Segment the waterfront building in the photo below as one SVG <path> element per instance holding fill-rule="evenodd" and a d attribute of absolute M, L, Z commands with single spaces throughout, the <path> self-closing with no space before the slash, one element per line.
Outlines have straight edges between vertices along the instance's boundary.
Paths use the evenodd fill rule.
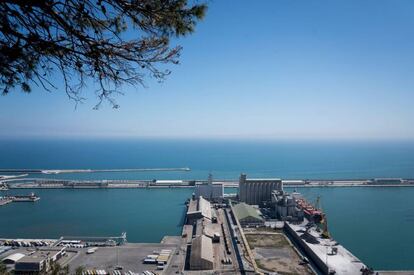
<path fill-rule="evenodd" d="M 187 219 L 187 224 L 193 224 L 199 219 L 205 218 L 211 220 L 212 215 L 211 212 L 211 206 L 210 202 L 205 199 L 201 196 L 198 199 L 192 198 L 189 202 L 187 213 L 186 215 Z"/>
<path fill-rule="evenodd" d="M 12 254 L 2 260 L 3 263 L 6 264 L 14 264 L 19 260 L 26 256 L 25 254 L 19 253 L 16 253 Z"/>
<path fill-rule="evenodd" d="M 281 191 L 276 190 L 272 192 L 272 213 L 273 217 L 285 221 L 303 221 L 304 217 L 304 213 L 302 209 L 297 206 L 295 195 L 298 193 L 291 194 Z"/>
<path fill-rule="evenodd" d="M 209 270 L 213 269 L 214 258 L 213 243 L 212 239 L 217 232 L 212 222 L 212 211 L 210 202 L 205 199 L 201 196 L 196 199 L 194 195 L 188 204 L 187 219 L 187 226 L 192 227 L 187 231 L 190 236 L 191 242 L 189 257 L 189 270 Z"/>
<path fill-rule="evenodd" d="M 42 272 L 48 272 L 54 262 L 58 261 L 65 253 L 65 247 L 61 247 L 59 248 L 52 248 L 40 249 L 29 255 L 25 256 L 20 259 L 16 261 L 14 274 L 38 274 Z"/>
<path fill-rule="evenodd" d="M 303 186 L 307 184 L 307 181 L 305 180 L 282 180 L 283 186 Z"/>
<path fill-rule="evenodd" d="M 401 184 L 405 181 L 403 179 L 399 178 L 375 178 L 368 182 L 368 184 L 381 185 L 396 185 Z"/>
<path fill-rule="evenodd" d="M 247 179 L 247 176 L 245 174 L 241 174 L 239 181 L 239 201 L 244 202 L 251 205 L 260 205 L 266 202 L 271 202 L 271 195 L 272 191 L 277 190 L 283 190 L 282 179 Z"/>
<path fill-rule="evenodd" d="M 214 265 L 213 248 L 212 239 L 204 235 L 201 235 L 196 237 L 192 240 L 190 260 L 190 270 L 212 270 Z"/>
<path fill-rule="evenodd" d="M 310 224 L 306 219 L 303 223 L 292 222 L 285 222 L 284 229 L 285 231 L 306 254 L 318 268 L 322 273 L 320 274 L 363 275 L 375 274 L 372 270 L 366 267 L 363 262 L 335 240 L 331 238 L 327 238 L 323 236 L 319 227 L 314 224 Z"/>
<path fill-rule="evenodd" d="M 218 201 L 222 199 L 223 197 L 224 191 L 224 187 L 222 183 L 213 183 L 213 179 L 211 174 L 210 173 L 208 179 L 207 183 L 203 182 L 204 183 L 199 183 L 195 185 L 195 196 L 198 197 L 202 196 L 204 198 L 211 201 Z"/>
<path fill-rule="evenodd" d="M 101 188 L 108 187 L 108 181 L 65 181 L 63 184 L 64 187 L 79 188 Z"/>
<path fill-rule="evenodd" d="M 259 209 L 245 203 L 240 203 L 238 204 L 233 206 L 233 210 L 236 217 L 239 221 L 242 226 L 261 226 L 264 224 L 264 220 Z"/>
<path fill-rule="evenodd" d="M 184 181 L 182 180 L 154 180 L 152 185 L 157 186 L 181 186 L 185 185 Z"/>

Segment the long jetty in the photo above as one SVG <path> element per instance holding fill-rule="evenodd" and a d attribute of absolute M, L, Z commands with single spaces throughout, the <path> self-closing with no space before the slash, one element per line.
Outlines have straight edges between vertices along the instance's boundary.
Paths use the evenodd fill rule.
<path fill-rule="evenodd" d="M 62 179 L 40 178 L 14 178 L 10 179 L 4 179 L 0 181 L 0 185 L 1 185 L 10 189 L 33 188 L 55 189 L 58 188 L 191 188 L 198 184 L 201 184 L 207 182 L 204 180 L 120 180 L 76 180 Z M 282 180 L 284 187 L 300 188 L 325 187 L 406 187 L 414 187 L 414 179 L 405 179 L 399 181 L 389 182 L 385 181 L 365 180 Z M 216 180 L 212 183 L 223 184 L 224 187 L 231 187 L 236 188 L 240 185 L 237 180 L 222 179 L 224 180 Z"/>
<path fill-rule="evenodd" d="M 116 169 L 0 169 L 0 173 L 18 173 L 41 174 L 51 174 L 72 173 L 85 173 L 114 172 L 149 172 L 156 171 L 154 172 L 171 171 L 191 171 L 191 169 L 187 167 L 183 167 L 179 168 L 138 168 Z"/>

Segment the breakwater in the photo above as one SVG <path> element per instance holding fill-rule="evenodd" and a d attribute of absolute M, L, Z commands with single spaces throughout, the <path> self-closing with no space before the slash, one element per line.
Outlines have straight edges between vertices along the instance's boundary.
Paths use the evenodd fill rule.
<path fill-rule="evenodd" d="M 206 182 L 205 180 L 177 180 L 173 179 L 169 180 L 90 180 L 69 180 L 61 179 L 39 178 L 14 178 L 12 179 L 2 180 L 4 186 L 10 189 L 25 188 L 184 188 L 186 187 L 191 188 L 198 184 Z M 371 179 L 349 180 L 345 179 L 343 180 L 282 180 L 284 187 L 414 187 L 414 179 Z M 237 180 L 216 179 L 213 183 L 221 183 L 225 187 L 238 187 L 239 184 Z"/>
<path fill-rule="evenodd" d="M 52 174 L 75 173 L 96 173 L 103 172 L 101 173 L 108 172 L 110 173 L 115 172 L 121 172 L 119 173 L 128 172 L 151 172 L 174 171 L 191 171 L 191 169 L 187 167 L 183 167 L 181 168 L 138 168 L 116 169 L 0 169 L 0 173 L 19 173 L 42 174 Z"/>

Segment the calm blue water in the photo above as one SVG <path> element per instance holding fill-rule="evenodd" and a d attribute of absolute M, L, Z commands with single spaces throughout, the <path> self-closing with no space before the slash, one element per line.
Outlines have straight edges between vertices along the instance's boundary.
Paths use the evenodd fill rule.
<path fill-rule="evenodd" d="M 55 190 L 49 189 L 41 190 L 12 190 L 6 192 L 10 194 L 28 194 L 33 191 L 42 199 L 34 203 L 13 203 L 0 207 L 0 237 L 57 238 L 64 235 L 81 236 L 119 236 L 123 232 L 128 232 L 128 242 L 159 242 L 164 235 L 180 235 L 183 222 L 185 207 L 184 203 L 192 194 L 192 189 L 177 189 L 173 190 L 165 189 L 112 189 L 108 190 L 98 189 L 67 190 L 63 189 Z M 6 193 L 0 191 L 0 195 Z"/>
<path fill-rule="evenodd" d="M 148 172 L 130 173 L 108 173 L 82 174 L 51 176 L 84 179 L 92 178 L 107 179 L 142 179 L 165 178 L 204 179 L 210 171 L 218 178 L 237 178 L 242 171 L 250 176 L 259 177 L 279 177 L 287 179 L 298 178 L 320 179 L 325 178 L 356 178 L 395 177 L 414 178 L 414 142 L 397 143 L 387 142 L 262 142 L 236 141 L 142 140 L 0 140 L 0 168 L 34 168 L 51 169 L 88 168 L 92 169 L 115 168 L 149 168 L 172 167 L 190 167 L 192 172 L 174 172 L 152 173 Z"/>
<path fill-rule="evenodd" d="M 324 143 L 320 142 L 300 143 L 189 141 L 137 141 L 127 140 L 71 141 L 20 140 L 16 141 L 0 141 L 0 168 L 43 168 L 48 169 L 83 168 L 132 168 L 191 167 L 191 172 L 161 172 L 76 174 L 53 176 L 82 179 L 119 179 L 123 178 L 134 179 L 172 178 L 177 179 L 203 179 L 211 171 L 216 178 L 237 178 L 242 171 L 253 177 L 312 178 L 358 178 L 395 177 L 414 178 L 414 143 Z M 128 232 L 129 242 L 158 242 L 165 235 L 179 235 L 184 211 L 184 202 L 191 194 L 191 189 L 162 189 L 158 190 L 130 189 L 126 190 L 35 190 L 42 198 L 36 203 L 14 203 L 0 208 L 0 237 L 35 237 L 52 238 L 64 235 L 117 235 L 124 231 Z M 321 195 L 323 208 L 328 214 L 330 230 L 335 238 L 368 264 L 379 269 L 414 269 L 414 255 L 411 250 L 414 245 L 414 188 L 364 188 L 305 188 L 297 190 L 312 200 Z M 14 190 L 9 192 L 31 192 L 28 190 Z"/>
<path fill-rule="evenodd" d="M 315 202 L 317 196 L 321 196 L 322 207 L 327 214 L 329 230 L 335 239 L 357 256 L 365 263 L 378 269 L 390 270 L 395 269 L 414 269 L 414 254 L 412 250 L 414 246 L 414 187 L 359 187 L 337 188 L 296 188 L 301 193 L 309 200 Z"/>

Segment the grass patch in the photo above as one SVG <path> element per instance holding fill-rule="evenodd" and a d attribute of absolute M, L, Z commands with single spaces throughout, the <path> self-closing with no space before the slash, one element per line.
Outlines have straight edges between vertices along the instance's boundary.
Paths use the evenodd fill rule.
<path fill-rule="evenodd" d="M 283 233 L 283 230 L 281 229 L 272 228 L 268 227 L 259 227 L 255 229 L 258 232 L 263 232 L 278 233 Z"/>
<path fill-rule="evenodd" d="M 289 246 L 289 243 L 283 235 L 279 234 L 247 234 L 245 235 L 251 249 L 253 249 L 256 247 L 260 247 L 271 248 L 269 247 L 279 248 L 287 246 Z"/>
<path fill-rule="evenodd" d="M 264 270 L 270 272 L 275 272 L 274 270 L 270 269 L 269 268 L 269 267 L 263 264 L 261 260 L 255 260 L 256 263 L 259 269 Z M 277 271 L 278 274 L 283 275 L 303 275 L 303 274 L 296 272 Z"/>

